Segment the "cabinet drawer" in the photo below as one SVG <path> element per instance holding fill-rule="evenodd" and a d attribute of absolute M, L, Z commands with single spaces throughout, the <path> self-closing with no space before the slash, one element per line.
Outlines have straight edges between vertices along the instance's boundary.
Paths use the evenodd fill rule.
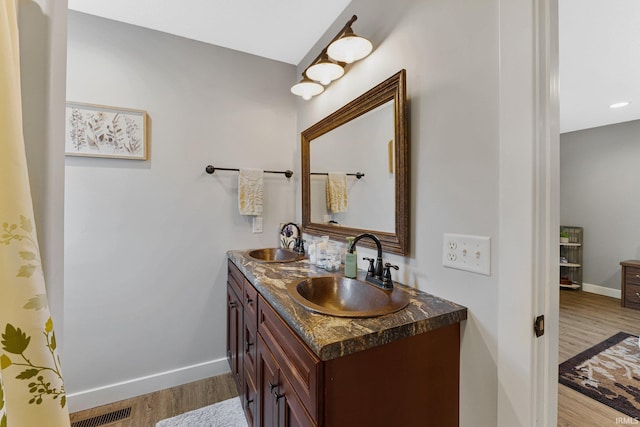
<path fill-rule="evenodd" d="M 625 267 L 625 280 L 627 285 L 631 284 L 634 285 L 640 285 L 640 268 L 629 267 Z"/>
<path fill-rule="evenodd" d="M 635 284 L 631 284 L 627 282 L 625 287 L 624 302 L 625 302 L 624 306 L 631 308 L 640 309 L 640 285 Z"/>
<path fill-rule="evenodd" d="M 320 360 L 316 357 L 260 295 L 258 307 L 258 331 L 280 367 L 281 371 L 287 378 L 306 409 L 316 423 L 318 423 L 318 406 L 320 382 L 322 365 Z"/>
<path fill-rule="evenodd" d="M 228 264 L 228 281 L 229 285 L 233 287 L 234 290 L 238 296 L 243 296 L 243 281 L 245 280 L 243 275 L 237 267 L 229 259 Z"/>

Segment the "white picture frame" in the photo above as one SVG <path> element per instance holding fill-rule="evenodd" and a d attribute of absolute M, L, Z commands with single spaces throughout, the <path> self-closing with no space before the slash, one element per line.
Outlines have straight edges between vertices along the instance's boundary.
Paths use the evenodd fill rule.
<path fill-rule="evenodd" d="M 65 148 L 65 155 L 74 156 L 97 157 L 142 160 L 148 160 L 147 115 L 146 111 L 67 101 L 66 105 Z"/>

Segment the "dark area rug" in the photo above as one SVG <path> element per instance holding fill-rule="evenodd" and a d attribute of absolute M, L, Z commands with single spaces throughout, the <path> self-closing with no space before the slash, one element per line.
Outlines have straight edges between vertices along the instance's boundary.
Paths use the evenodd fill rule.
<path fill-rule="evenodd" d="M 564 385 L 636 419 L 640 418 L 640 349 L 638 343 L 638 337 L 624 332 L 620 332 L 615 335 L 560 364 L 559 369 L 559 382 Z"/>

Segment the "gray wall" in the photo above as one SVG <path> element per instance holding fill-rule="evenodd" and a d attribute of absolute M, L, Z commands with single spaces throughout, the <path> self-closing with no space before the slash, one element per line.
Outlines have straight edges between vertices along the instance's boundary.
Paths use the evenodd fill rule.
<path fill-rule="evenodd" d="M 401 269 L 393 279 L 467 306 L 471 315 L 463 326 L 461 345 L 461 425 L 497 426 L 498 389 L 496 360 L 498 333 L 498 279 L 495 261 L 491 278 L 442 267 L 442 245 L 444 232 L 493 236 L 493 254 L 498 254 L 496 245 L 499 222 L 499 201 L 498 56 L 499 39 L 497 5 L 491 1 L 461 0 L 411 1 L 353 0 L 321 41 L 300 64 L 300 73 L 353 14 L 358 15 L 353 32 L 370 38 L 376 48 L 370 56 L 350 66 L 345 75 L 326 89 L 324 93 L 307 102 L 299 101 L 298 127 L 301 131 L 402 69 L 407 69 L 407 95 L 409 104 L 411 188 L 411 246 L 409 257 L 384 256 Z M 369 256 L 364 249 L 358 248 L 358 257 Z"/>
<path fill-rule="evenodd" d="M 209 163 L 219 167 L 252 167 L 270 170 L 296 170 L 296 98 L 288 91 L 297 74 L 291 65 L 79 13 L 69 12 L 67 100 L 145 110 L 150 118 L 150 161 L 66 157 L 65 250 L 66 383 L 71 410 L 90 407 L 228 371 L 225 355 L 226 325 L 225 314 L 226 250 L 276 245 L 280 223 L 294 219 L 299 174 L 288 180 L 282 175 L 265 175 L 264 234 L 252 234 L 251 217 L 238 215 L 237 173 L 220 171 L 208 176 L 203 169 Z"/>
<path fill-rule="evenodd" d="M 583 271 L 583 282 L 614 289 L 620 289 L 620 261 L 631 259 L 640 259 L 640 226 L 638 220 L 640 212 L 640 140 L 640 120 L 561 134 L 561 187 L 561 225 L 584 226 Z"/>

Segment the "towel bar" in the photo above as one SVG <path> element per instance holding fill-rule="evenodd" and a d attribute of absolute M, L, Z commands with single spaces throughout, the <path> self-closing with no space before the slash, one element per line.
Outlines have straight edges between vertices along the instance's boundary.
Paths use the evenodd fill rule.
<path fill-rule="evenodd" d="M 355 173 L 348 173 L 345 175 L 350 176 L 354 176 L 358 179 L 360 179 L 365 176 L 365 173 L 357 172 Z M 325 172 L 325 173 L 312 172 L 309 174 L 314 175 L 327 175 L 329 174 Z"/>
<path fill-rule="evenodd" d="M 205 168 L 206 173 L 211 174 L 213 174 L 216 170 L 231 171 L 239 171 L 239 169 L 237 168 L 227 168 L 215 167 L 212 165 L 207 165 Z M 291 178 L 289 177 L 293 176 L 293 171 L 289 170 L 283 171 L 270 171 L 266 170 L 263 172 L 268 173 L 279 174 L 283 174 L 287 177 L 285 178 Z"/>

